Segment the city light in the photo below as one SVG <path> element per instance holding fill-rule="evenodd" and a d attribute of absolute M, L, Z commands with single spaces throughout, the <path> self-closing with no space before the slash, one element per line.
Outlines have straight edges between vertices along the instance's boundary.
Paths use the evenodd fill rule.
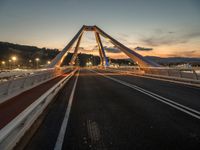
<path fill-rule="evenodd" d="M 12 56 L 12 60 L 15 61 L 17 60 L 17 57 L 16 56 Z"/>
<path fill-rule="evenodd" d="M 34 59 L 38 62 L 40 59 L 38 58 Z"/>
<path fill-rule="evenodd" d="M 47 60 L 47 64 L 50 64 L 52 62 L 48 61 Z"/>
<path fill-rule="evenodd" d="M 5 61 L 2 61 L 2 65 L 5 65 Z"/>
<path fill-rule="evenodd" d="M 93 65 L 91 61 L 88 61 L 86 64 L 86 66 L 92 66 Z"/>
<path fill-rule="evenodd" d="M 35 59 L 36 63 L 36 68 L 40 67 L 39 66 L 39 64 L 38 64 L 40 60 L 41 59 L 37 58 Z"/>
<path fill-rule="evenodd" d="M 12 56 L 11 58 L 13 62 L 13 66 L 15 66 L 15 61 L 16 63 L 17 57 L 16 56 Z"/>

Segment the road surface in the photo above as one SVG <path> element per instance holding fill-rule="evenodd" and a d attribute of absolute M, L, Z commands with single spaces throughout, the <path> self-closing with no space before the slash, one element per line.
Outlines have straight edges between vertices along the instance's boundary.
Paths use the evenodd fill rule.
<path fill-rule="evenodd" d="M 49 111 L 43 122 L 26 147 L 27 150 L 42 150 L 59 149 L 59 148 L 71 150 L 131 150 L 153 150 L 157 149 L 164 150 L 169 150 L 174 149 L 178 150 L 189 149 L 198 150 L 200 147 L 200 119 L 199 115 L 200 107 L 200 88 L 183 85 L 175 83 L 125 75 L 114 73 L 103 70 L 91 70 L 81 69 L 65 86 L 59 93 Z M 66 130 L 61 130 L 61 128 L 65 129 L 66 126 Z"/>

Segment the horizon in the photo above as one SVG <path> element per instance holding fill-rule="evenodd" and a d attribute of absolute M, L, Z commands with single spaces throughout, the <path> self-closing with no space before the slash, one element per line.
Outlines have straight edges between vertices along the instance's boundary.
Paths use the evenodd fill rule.
<path fill-rule="evenodd" d="M 0 41 L 0 42 L 5 43 L 14 44 L 24 46 L 36 47 L 40 49 L 44 48 L 46 49 L 53 50 L 57 50 L 62 51 L 62 49 L 54 48 L 43 47 L 39 47 L 35 45 L 30 45 L 17 43 L 13 43 L 4 41 Z M 162 56 L 146 55 L 143 57 L 151 57 L 166 58 L 189 58 L 200 59 L 199 57 L 181 56 L 167 56 L 169 57 L 165 56 L 167 57 Z M 80 50 L 79 49 L 79 53 L 84 54 L 89 54 L 95 56 L 99 56 L 99 54 L 96 50 L 92 49 L 93 50 L 89 49 L 91 50 L 84 49 L 84 51 Z M 117 59 L 121 59 L 119 58 L 124 59 L 130 59 L 130 58 L 126 56 L 122 58 L 120 57 L 115 58 Z M 70 53 L 74 53 L 72 52 L 74 49 L 73 47 L 69 52 Z M 94 53 L 90 51 L 95 51 Z M 123 56 L 125 55 L 123 54 L 122 54 Z M 122 51 L 121 53 L 123 53 Z"/>
<path fill-rule="evenodd" d="M 22 45 L 28 45 L 40 47 L 53 48 L 62 50 L 78 31 L 84 23 L 85 24 L 91 25 L 95 24 L 101 28 L 110 35 L 126 46 L 144 56 L 173 57 L 200 57 L 200 11 L 199 7 L 200 2 L 196 0 L 186 1 L 188 0 L 163 1 L 153 0 L 149 1 L 143 0 L 139 1 L 137 0 L 131 1 L 127 0 L 122 2 L 112 0 L 99 2 L 88 0 L 83 1 L 77 0 L 61 0 L 56 2 L 52 0 L 37 1 L 23 0 L 1 0 L 0 3 L 0 41 L 15 43 Z M 87 50 L 91 50 L 97 45 L 94 36 L 87 32 L 79 46 Z M 113 49 L 112 44 L 109 44 L 102 39 L 106 48 Z M 113 52 L 112 56 L 117 58 L 117 54 Z M 118 56 L 121 57 L 125 54 L 118 53 Z M 114 9 L 110 9 L 111 5 Z"/>

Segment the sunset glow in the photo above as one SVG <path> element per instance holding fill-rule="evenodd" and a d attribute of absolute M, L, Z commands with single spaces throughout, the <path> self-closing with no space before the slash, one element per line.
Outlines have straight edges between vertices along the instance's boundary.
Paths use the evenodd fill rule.
<path fill-rule="evenodd" d="M 200 57 L 200 8 L 199 10 L 200 2 L 196 0 L 184 0 L 164 1 L 154 0 L 150 1 L 144 0 L 139 1 L 135 0 L 131 1 L 127 0 L 123 1 L 116 1 L 112 0 L 99 2 L 90 0 L 83 1 L 81 0 L 60 0 L 59 2 L 52 0 L 47 0 L 41 1 L 37 0 L 33 1 L 29 0 L 4 0 L 0 2 L 0 41 L 10 42 L 20 44 L 31 45 L 40 47 L 55 48 L 62 50 L 71 39 L 80 27 L 84 24 L 92 25 L 96 24 L 109 34 L 128 47 L 134 50 L 137 47 L 151 48 L 153 50 L 135 50 L 140 54 L 145 55 L 165 57 Z M 84 34 L 84 40 L 81 42 L 82 52 L 86 53 L 99 54 L 95 51 L 90 51 L 97 45 L 93 34 Z M 124 54 L 120 53 L 114 53 L 110 56 L 117 57 L 124 57 Z M 113 45 L 104 40 L 104 44 L 109 48 Z M 111 5 L 113 9 L 110 9 Z"/>

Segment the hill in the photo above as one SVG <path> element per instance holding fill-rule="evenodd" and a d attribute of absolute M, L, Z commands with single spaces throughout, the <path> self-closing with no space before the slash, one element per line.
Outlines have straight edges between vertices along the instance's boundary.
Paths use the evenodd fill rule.
<path fill-rule="evenodd" d="M 45 61 L 53 59 L 59 52 L 59 50 L 57 49 L 39 48 L 35 46 L 31 46 L 15 44 L 6 42 L 0 42 L 0 60 L 8 61 L 13 55 L 17 56 L 18 60 L 18 63 L 22 64 L 27 63 L 28 60 L 33 60 L 38 57 L 41 59 L 42 63 Z"/>
<path fill-rule="evenodd" d="M 17 56 L 18 60 L 18 64 L 22 66 L 26 66 L 30 65 L 28 60 L 35 60 L 35 58 L 39 57 L 41 61 L 40 64 L 46 64 L 47 60 L 51 60 L 59 53 L 59 49 L 39 48 L 35 46 L 22 45 L 5 42 L 0 42 L 0 61 L 8 61 L 13 55 Z M 174 65 L 178 64 L 189 63 L 193 65 L 200 65 L 200 58 L 196 58 L 176 57 L 172 57 L 164 58 L 152 56 L 147 56 L 145 57 L 149 59 L 163 65 Z M 85 65 L 87 61 L 91 59 L 95 65 L 97 65 L 101 62 L 98 56 L 94 56 L 87 54 L 83 54 L 83 53 L 78 55 L 78 59 L 81 66 Z M 123 64 L 128 64 L 130 61 L 130 59 L 111 59 L 111 62 L 117 63 L 122 65 Z M 64 61 L 68 64 L 72 54 L 68 54 L 67 59 Z"/>

